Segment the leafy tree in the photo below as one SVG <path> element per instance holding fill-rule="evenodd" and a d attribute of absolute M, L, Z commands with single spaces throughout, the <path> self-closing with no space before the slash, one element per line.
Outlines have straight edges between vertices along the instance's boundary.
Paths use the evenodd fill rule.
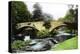
<path fill-rule="evenodd" d="M 20 1 L 12 1 L 9 3 L 11 11 L 10 14 L 11 12 L 11 18 L 12 28 L 12 30 L 13 28 L 12 33 L 16 33 L 16 28 L 15 28 L 17 23 L 29 21 L 29 20 L 31 17 L 31 15 L 27 8 L 27 7 L 24 2 Z"/>
<path fill-rule="evenodd" d="M 75 15 L 74 14 L 75 18 L 74 16 L 75 19 L 75 24 L 76 22 L 78 26 L 78 5 L 76 5 L 75 11 L 74 9 Z"/>
<path fill-rule="evenodd" d="M 44 22 L 43 27 L 44 25 L 46 29 L 49 29 L 51 27 L 51 23 L 49 23 L 53 20 L 52 17 L 53 19 L 52 15 L 45 13 L 43 14 L 44 18 Z"/>
<path fill-rule="evenodd" d="M 77 4 L 75 9 L 74 6 L 75 5 L 70 5 L 72 6 L 68 11 L 64 18 L 64 22 L 71 31 L 72 32 L 76 32 L 78 28 L 78 8 Z"/>
<path fill-rule="evenodd" d="M 43 17 L 44 21 L 43 27 L 44 25 L 46 29 L 49 29 L 51 27 L 51 23 L 49 23 L 53 20 L 52 17 L 53 19 L 52 15 L 48 14 L 49 13 L 44 13 L 43 15 L 44 19 Z"/>
<path fill-rule="evenodd" d="M 33 15 L 32 19 L 33 17 L 33 20 L 41 21 L 45 21 L 52 20 L 52 18 L 53 18 L 51 14 L 45 13 L 43 13 L 41 7 L 39 3 L 35 3 L 33 7 L 34 7 Z"/>
<path fill-rule="evenodd" d="M 28 20 L 31 16 L 31 15 L 28 10 L 27 7 L 24 2 L 20 1 L 12 1 L 11 4 L 11 17 L 16 21 L 14 22 L 19 22 L 17 23 L 21 22 L 28 21 Z"/>
<path fill-rule="evenodd" d="M 33 20 L 43 20 L 43 18 L 41 17 L 43 17 L 41 8 L 39 3 L 38 3 L 34 4 L 33 8 L 34 7 L 33 15 L 32 19 L 33 17 Z"/>
<path fill-rule="evenodd" d="M 64 22 L 68 22 L 73 23 L 77 22 L 78 16 L 77 18 L 78 13 L 78 9 L 77 8 L 73 9 L 74 7 L 74 5 L 71 5 L 72 7 L 71 6 L 64 18 Z"/>

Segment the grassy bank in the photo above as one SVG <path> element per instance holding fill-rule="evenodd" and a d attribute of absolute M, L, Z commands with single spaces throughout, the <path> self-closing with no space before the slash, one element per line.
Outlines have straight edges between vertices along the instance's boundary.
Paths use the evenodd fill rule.
<path fill-rule="evenodd" d="M 54 49 L 53 46 L 51 50 L 64 50 L 73 49 L 77 49 L 78 47 L 78 37 L 74 37 L 70 39 L 58 44 Z"/>

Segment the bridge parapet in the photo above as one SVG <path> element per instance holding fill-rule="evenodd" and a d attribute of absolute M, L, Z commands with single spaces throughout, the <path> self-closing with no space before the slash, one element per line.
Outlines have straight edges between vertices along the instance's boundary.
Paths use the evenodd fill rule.
<path fill-rule="evenodd" d="M 26 22 L 24 23 L 18 23 L 16 28 L 19 29 L 26 26 L 34 27 L 39 30 L 44 30 L 45 28 L 43 25 L 44 22 Z"/>
<path fill-rule="evenodd" d="M 39 30 L 45 30 L 45 26 L 43 26 L 44 22 L 42 21 L 38 21 L 40 22 L 31 22 L 19 23 L 17 25 L 17 29 L 19 29 L 26 26 L 34 27 Z M 64 23 L 60 22 L 58 22 L 54 21 L 56 22 L 52 21 L 50 22 L 51 24 L 51 28 L 48 30 L 50 31 L 56 27 L 62 25 Z"/>

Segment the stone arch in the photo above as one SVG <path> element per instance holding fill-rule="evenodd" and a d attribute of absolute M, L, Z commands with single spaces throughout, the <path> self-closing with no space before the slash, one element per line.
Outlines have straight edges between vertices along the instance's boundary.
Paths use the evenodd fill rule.
<path fill-rule="evenodd" d="M 60 25 L 56 27 L 51 30 L 50 33 L 54 32 L 55 30 L 59 30 L 58 29 L 63 27 L 67 27 L 67 25 Z"/>
<path fill-rule="evenodd" d="M 18 34 L 22 34 L 22 37 L 27 36 L 29 35 L 31 39 L 32 38 L 36 38 L 37 33 L 39 30 L 34 27 L 28 26 L 24 26 L 26 27 L 23 27 L 19 29 L 18 30 Z"/>

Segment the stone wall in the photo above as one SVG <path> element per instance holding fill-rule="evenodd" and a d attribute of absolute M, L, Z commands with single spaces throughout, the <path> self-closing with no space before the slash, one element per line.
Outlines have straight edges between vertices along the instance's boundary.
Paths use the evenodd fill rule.
<path fill-rule="evenodd" d="M 28 22 L 22 23 L 18 23 L 16 28 L 19 29 L 25 26 L 29 26 L 34 27 L 39 30 L 45 30 L 45 27 L 43 26 L 44 22 L 43 21 L 39 21 L 37 22 Z M 62 25 L 64 23 L 57 21 L 59 22 L 55 21 L 51 21 L 50 24 L 51 22 L 51 28 L 48 30 L 50 31 L 56 27 Z"/>

